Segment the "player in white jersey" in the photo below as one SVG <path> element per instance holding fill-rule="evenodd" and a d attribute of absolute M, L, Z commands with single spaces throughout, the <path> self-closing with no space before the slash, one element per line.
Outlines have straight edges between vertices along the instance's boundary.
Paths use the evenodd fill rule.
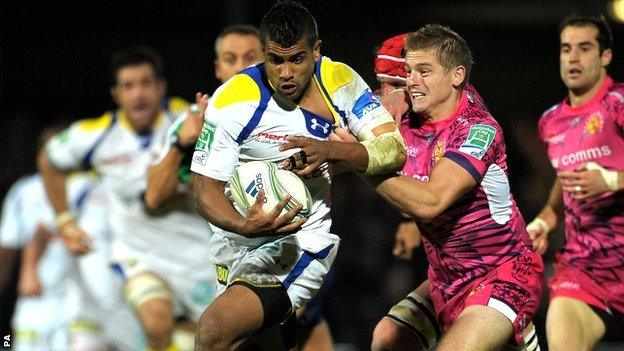
<path fill-rule="evenodd" d="M 151 49 L 137 48 L 115 54 L 111 62 L 114 84 L 110 92 L 119 109 L 95 119 L 78 121 L 48 143 L 44 152 L 40 153 L 39 164 L 51 202 L 56 212 L 61 232 L 70 250 L 77 252 L 88 252 L 88 234 L 77 225 L 66 203 L 64 187 L 67 171 L 78 168 L 93 169 L 100 174 L 102 183 L 107 189 L 109 208 L 108 218 L 113 237 L 112 260 L 117 271 L 125 280 L 124 295 L 141 321 L 150 349 L 173 350 L 177 348 L 172 342 L 175 316 L 185 316 L 192 320 L 197 320 L 203 309 L 215 294 L 211 291 L 213 270 L 205 264 L 208 248 L 209 229 L 206 223 L 195 215 L 192 202 L 177 202 L 174 207 L 155 213 L 146 210 L 142 197 L 146 184 L 147 168 L 159 154 L 165 140 L 167 131 L 174 117 L 170 111 L 163 110 L 161 105 L 166 89 L 161 60 Z M 205 230 L 197 231 L 203 223 Z"/>
<path fill-rule="evenodd" d="M 307 10 L 295 2 L 278 2 L 264 17 L 260 26 L 265 63 L 250 67 L 229 80 L 216 91 L 209 104 L 203 128 L 194 153 L 191 168 L 195 174 L 194 188 L 200 212 L 211 222 L 214 232 L 211 244 L 212 258 L 219 266 L 220 294 L 202 315 L 196 339 L 196 350 L 217 350 L 237 348 L 259 331 L 284 320 L 294 311 L 304 305 L 317 292 L 334 260 L 340 239 L 330 232 L 329 199 L 330 177 L 327 162 L 341 162 L 359 172 L 373 174 L 395 171 L 405 162 L 405 149 L 392 117 L 381 105 L 361 78 L 349 67 L 320 56 L 320 47 L 315 20 Z M 284 160 L 302 176 L 313 198 L 312 214 L 308 219 L 290 222 L 302 207 L 298 207 L 279 217 L 288 197 L 269 213 L 262 211 L 263 192 L 259 195 L 247 218 L 240 215 L 225 194 L 225 186 L 237 164 L 254 160 L 280 163 Z M 349 144 L 326 141 L 334 124 L 349 127 L 364 143 Z M 300 140 L 296 135 L 308 136 L 315 139 Z M 298 150 L 283 150 L 296 144 Z"/>
<path fill-rule="evenodd" d="M 31 175 L 20 180 L 12 187 L 4 201 L 0 234 L 0 247 L 24 248 L 19 285 L 19 295 L 12 323 L 15 334 L 13 346 L 16 350 L 57 350 L 68 349 L 69 332 L 69 323 L 76 310 L 68 307 L 67 293 L 75 272 L 71 256 L 66 249 L 61 239 L 57 234 L 53 211 L 46 197 L 42 181 L 40 175 Z M 85 175 L 72 176 L 68 184 L 68 190 L 71 207 L 76 210 L 81 207 L 86 194 L 94 183 Z"/>

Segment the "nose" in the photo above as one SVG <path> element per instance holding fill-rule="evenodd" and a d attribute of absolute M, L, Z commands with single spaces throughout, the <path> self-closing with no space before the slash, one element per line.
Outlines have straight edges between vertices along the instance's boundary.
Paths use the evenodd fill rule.
<path fill-rule="evenodd" d="M 575 62 L 579 60 L 579 50 L 576 48 L 572 48 L 570 52 L 569 59 L 571 62 Z"/>
<path fill-rule="evenodd" d="M 406 80 L 406 84 L 408 87 L 417 85 L 420 83 L 421 79 L 421 78 L 417 72 L 413 71 L 407 74 Z"/>
<path fill-rule="evenodd" d="M 294 74 L 291 66 L 288 62 L 284 62 L 286 63 L 281 64 L 278 69 L 280 79 L 284 81 L 286 81 L 291 80 L 294 76 Z"/>

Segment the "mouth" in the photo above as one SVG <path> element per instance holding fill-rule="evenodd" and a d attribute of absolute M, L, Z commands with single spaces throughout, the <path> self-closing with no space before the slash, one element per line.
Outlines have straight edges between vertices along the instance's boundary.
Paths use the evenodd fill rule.
<path fill-rule="evenodd" d="M 294 95 L 296 93 L 297 89 L 297 85 L 293 83 L 284 83 L 280 85 L 279 88 L 280 93 L 288 97 L 290 97 Z"/>
<path fill-rule="evenodd" d="M 568 76 L 571 78 L 575 78 L 579 77 L 582 73 L 582 70 L 578 68 L 573 68 L 568 70 Z"/>
<path fill-rule="evenodd" d="M 412 99 L 412 100 L 417 101 L 422 99 L 427 95 L 421 92 L 416 92 L 412 91 L 411 93 L 410 91 L 410 95 Z"/>

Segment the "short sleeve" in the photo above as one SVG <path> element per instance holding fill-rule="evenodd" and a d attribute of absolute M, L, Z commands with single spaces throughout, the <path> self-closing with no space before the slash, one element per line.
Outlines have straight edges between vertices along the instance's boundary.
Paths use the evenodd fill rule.
<path fill-rule="evenodd" d="M 479 183 L 485 174 L 490 165 L 496 163 L 498 156 L 505 153 L 505 149 L 503 139 L 502 132 L 498 124 L 492 119 L 482 119 L 473 123 L 468 123 L 464 125 L 459 125 L 449 137 L 444 157 L 450 159 L 458 164 L 468 171 L 475 179 Z"/>
<path fill-rule="evenodd" d="M 10 248 L 17 248 L 24 245 L 22 232 L 23 230 L 20 220 L 22 218 L 21 214 L 20 205 L 23 194 L 23 188 L 24 180 L 21 180 L 11 187 L 3 202 L 2 211 L 2 216 L 0 220 L 0 246 Z"/>

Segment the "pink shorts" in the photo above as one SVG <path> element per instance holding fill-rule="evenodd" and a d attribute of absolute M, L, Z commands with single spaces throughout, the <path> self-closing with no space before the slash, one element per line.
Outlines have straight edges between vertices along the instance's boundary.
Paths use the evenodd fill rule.
<path fill-rule="evenodd" d="M 555 271 L 554 275 L 548 282 L 550 293 L 550 301 L 556 297 L 567 297 L 582 301 L 588 304 L 610 313 L 614 310 L 618 311 L 620 314 L 624 314 L 624 283 L 620 282 L 599 281 L 600 274 L 590 275 L 582 269 L 562 263 L 556 263 L 554 267 Z"/>
<path fill-rule="evenodd" d="M 454 295 L 449 299 L 445 300 L 442 293 L 432 285 L 431 296 L 438 318 L 443 330 L 447 331 L 465 308 L 474 305 L 481 305 L 491 307 L 506 316 L 512 323 L 514 339 L 517 345 L 523 345 L 523 332 L 528 323 L 532 320 L 538 308 L 542 290 L 544 266 L 541 256 L 537 253 L 526 250 L 523 255 L 507 261 L 484 276 L 476 279 L 458 294 Z"/>

